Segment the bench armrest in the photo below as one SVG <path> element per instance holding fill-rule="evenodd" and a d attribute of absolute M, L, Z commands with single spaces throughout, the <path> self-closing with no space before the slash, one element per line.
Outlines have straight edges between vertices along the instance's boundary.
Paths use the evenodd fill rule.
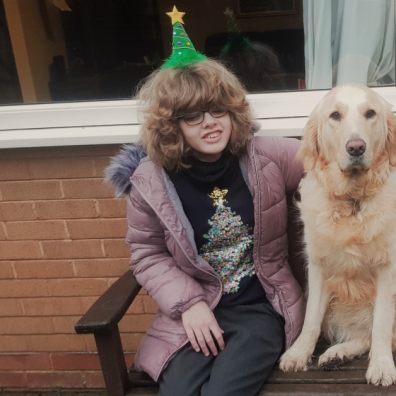
<path fill-rule="evenodd" d="M 81 318 L 75 325 L 75 331 L 80 334 L 94 333 L 112 330 L 115 328 L 129 307 L 141 288 L 134 277 L 132 271 L 128 270 L 101 296 Z"/>
<path fill-rule="evenodd" d="M 130 384 L 118 326 L 119 322 L 129 307 L 141 288 L 134 277 L 130 269 L 122 276 L 97 300 L 80 320 L 75 324 L 75 331 L 80 334 L 94 333 L 98 353 L 107 390 L 109 395 L 116 396 L 124 396 Z"/>

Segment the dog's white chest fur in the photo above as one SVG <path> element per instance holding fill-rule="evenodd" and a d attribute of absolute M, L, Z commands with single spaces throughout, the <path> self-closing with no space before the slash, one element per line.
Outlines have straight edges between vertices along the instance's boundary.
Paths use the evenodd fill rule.
<path fill-rule="evenodd" d="M 300 189 L 301 195 L 300 211 L 305 227 L 305 241 L 310 256 L 314 263 L 321 266 L 325 280 L 325 286 L 336 301 L 345 304 L 371 304 L 375 294 L 375 284 L 374 273 L 377 266 L 393 266 L 392 258 L 395 259 L 396 229 L 396 196 L 392 192 L 396 191 L 396 177 L 391 177 L 389 183 L 376 194 L 375 199 L 353 200 L 342 200 L 331 198 L 325 190 L 313 175 L 308 175 L 301 183 Z"/>
<path fill-rule="evenodd" d="M 386 386 L 396 383 L 396 369 L 392 354 L 392 345 L 396 350 L 395 299 L 396 279 L 395 275 L 396 259 L 396 180 L 394 175 L 396 167 L 396 119 L 389 104 L 375 92 L 364 86 L 348 85 L 334 88 L 320 101 L 310 116 L 305 128 L 303 141 L 298 156 L 303 162 L 307 175 L 301 185 L 301 216 L 304 223 L 304 234 L 308 264 L 308 299 L 303 329 L 297 340 L 281 358 L 280 367 L 285 371 L 306 369 L 321 331 L 335 344 L 319 357 L 319 366 L 325 366 L 337 360 L 349 359 L 370 351 L 366 378 L 369 383 Z"/>

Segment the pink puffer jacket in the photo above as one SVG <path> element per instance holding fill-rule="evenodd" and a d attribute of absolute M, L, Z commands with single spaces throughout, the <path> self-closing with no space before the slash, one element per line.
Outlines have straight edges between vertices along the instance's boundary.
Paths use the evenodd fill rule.
<path fill-rule="evenodd" d="M 146 371 L 155 381 L 172 356 L 187 343 L 187 337 L 181 322 L 181 314 L 197 301 L 205 300 L 212 309 L 217 305 L 222 293 L 221 281 L 210 265 L 198 255 L 191 226 L 184 213 L 176 192 L 165 171 L 147 160 L 142 160 L 130 178 L 131 186 L 128 202 L 128 227 L 127 240 L 132 248 L 131 267 L 137 280 L 158 304 L 159 310 L 152 325 L 143 339 L 135 360 L 136 369 Z M 248 153 L 240 159 L 242 172 L 253 197 L 255 216 L 254 239 L 254 260 L 257 274 L 272 305 L 285 319 L 286 345 L 290 345 L 299 333 L 302 326 L 304 305 L 302 290 L 292 274 L 288 262 L 287 239 L 287 195 L 293 193 L 297 187 L 303 172 L 301 164 L 294 159 L 299 143 L 296 139 L 255 137 L 249 142 Z"/>

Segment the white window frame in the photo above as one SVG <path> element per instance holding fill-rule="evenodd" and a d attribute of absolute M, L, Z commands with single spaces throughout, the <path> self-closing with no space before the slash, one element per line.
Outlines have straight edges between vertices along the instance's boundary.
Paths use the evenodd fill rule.
<path fill-rule="evenodd" d="M 0 148 L 40 147 L 131 143 L 137 140 L 141 118 L 138 113 L 136 100 L 117 100 L 113 101 L 79 102 L 6 106 L 0 106 Z M 247 95 L 255 116 L 262 128 L 261 134 L 275 136 L 301 136 L 303 128 L 312 109 L 319 100 L 328 90 L 317 90 L 315 91 L 300 91 L 254 94 Z M 396 108 L 396 86 L 375 88 L 392 106 L 394 112 Z"/>

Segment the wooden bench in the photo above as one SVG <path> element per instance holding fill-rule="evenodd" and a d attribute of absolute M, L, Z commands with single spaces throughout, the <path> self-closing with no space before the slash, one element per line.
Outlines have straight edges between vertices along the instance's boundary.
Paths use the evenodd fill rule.
<path fill-rule="evenodd" d="M 158 393 L 158 387 L 145 373 L 138 373 L 126 367 L 118 326 L 119 322 L 140 290 L 140 286 L 136 281 L 131 271 L 128 271 L 117 281 L 100 297 L 75 326 L 76 332 L 80 334 L 94 334 L 106 386 L 109 396 L 138 395 L 153 395 Z M 298 396 L 315 395 L 332 396 L 349 395 L 358 396 L 396 395 L 396 385 L 388 388 L 380 388 L 366 384 L 365 373 L 367 366 L 367 356 L 362 356 L 332 370 L 325 370 L 317 368 L 316 361 L 321 352 L 327 347 L 323 341 L 318 344 L 312 364 L 308 371 L 293 373 L 284 373 L 276 368 L 259 396 Z M 305 283 L 303 256 L 301 252 L 301 227 L 298 221 L 295 207 L 290 203 L 288 229 L 290 263 L 296 277 L 301 284 Z"/>

